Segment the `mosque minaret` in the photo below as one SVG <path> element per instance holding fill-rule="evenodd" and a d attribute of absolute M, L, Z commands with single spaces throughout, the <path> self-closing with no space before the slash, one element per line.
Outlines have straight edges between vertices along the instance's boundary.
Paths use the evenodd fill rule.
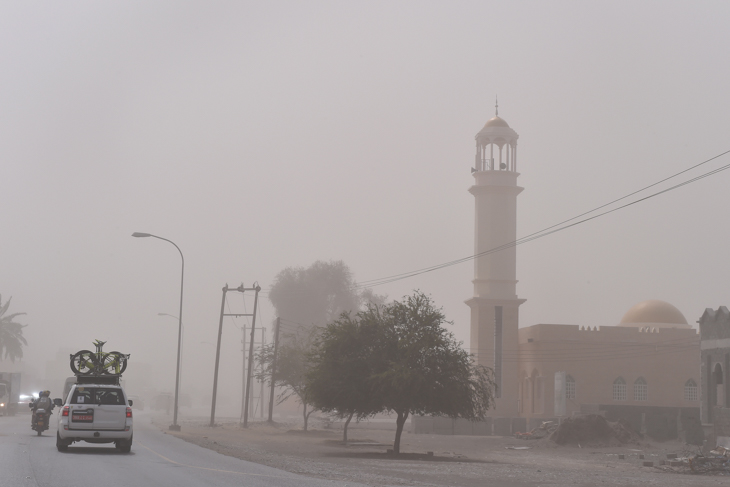
<path fill-rule="evenodd" d="M 496 407 L 491 414 L 509 416 L 518 413 L 519 382 L 517 357 L 518 343 L 518 324 L 519 306 L 526 300 L 518 298 L 516 291 L 516 240 L 517 196 L 524 188 L 517 186 L 517 145 L 518 135 L 498 113 L 498 105 L 495 105 L 495 116 L 489 120 L 476 136 L 476 148 L 475 165 L 472 169 L 474 184 L 468 190 L 475 198 L 475 253 L 477 257 L 474 262 L 473 297 L 466 302 L 471 307 L 471 348 L 479 363 L 493 369 L 497 386 Z"/>
<path fill-rule="evenodd" d="M 518 186 L 517 134 L 499 114 L 497 105 L 494 115 L 476 136 L 476 153 L 472 175 L 475 181 L 469 189 L 475 200 L 474 262 L 473 296 L 466 301 L 471 310 L 470 348 L 478 363 L 491 369 L 496 383 L 495 407 L 489 410 L 489 420 L 478 426 L 453 423 L 453 431 L 504 436 L 532 430 L 547 421 L 598 411 L 611 421 L 622 419 L 637 431 L 646 431 L 649 437 L 660 439 L 680 438 L 693 444 L 704 444 L 700 410 L 700 383 L 710 392 L 709 400 L 713 407 L 727 408 L 730 398 L 724 387 L 730 388 L 730 380 L 726 380 L 730 354 L 703 359 L 701 372 L 699 335 L 677 308 L 661 299 L 643 301 L 631 308 L 618 325 L 605 310 L 595 310 L 593 322 L 580 324 L 535 324 L 519 328 L 519 308 L 526 301 L 518 297 L 516 287 L 517 198 L 524 188 Z M 713 312 L 704 314 L 702 320 L 714 320 Z M 716 410 L 706 409 L 707 418 Z"/>

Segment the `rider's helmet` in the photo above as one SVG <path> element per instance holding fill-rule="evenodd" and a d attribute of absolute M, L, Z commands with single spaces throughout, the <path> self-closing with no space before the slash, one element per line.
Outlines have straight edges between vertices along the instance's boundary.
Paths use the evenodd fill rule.
<path fill-rule="evenodd" d="M 43 390 L 43 395 L 47 397 L 50 397 L 50 391 L 48 390 L 44 391 Z"/>

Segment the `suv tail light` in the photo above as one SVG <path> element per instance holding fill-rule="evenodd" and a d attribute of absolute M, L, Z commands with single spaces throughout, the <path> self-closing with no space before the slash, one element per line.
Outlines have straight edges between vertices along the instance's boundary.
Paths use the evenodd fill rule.
<path fill-rule="evenodd" d="M 126 409 L 126 417 L 128 418 L 132 418 L 132 408 L 128 407 Z"/>
<path fill-rule="evenodd" d="M 62 411 L 61 415 L 65 417 L 69 416 L 69 406 L 64 406 L 64 407 Z"/>

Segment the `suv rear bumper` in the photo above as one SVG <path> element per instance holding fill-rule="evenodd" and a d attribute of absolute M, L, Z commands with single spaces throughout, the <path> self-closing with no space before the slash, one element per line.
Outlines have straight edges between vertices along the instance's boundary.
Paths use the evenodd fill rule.
<path fill-rule="evenodd" d="M 66 430 L 60 425 L 58 432 L 60 438 L 67 441 L 84 441 L 92 443 L 106 443 L 121 440 L 129 440 L 132 436 L 133 433 L 131 425 L 128 431 L 91 430 Z"/>

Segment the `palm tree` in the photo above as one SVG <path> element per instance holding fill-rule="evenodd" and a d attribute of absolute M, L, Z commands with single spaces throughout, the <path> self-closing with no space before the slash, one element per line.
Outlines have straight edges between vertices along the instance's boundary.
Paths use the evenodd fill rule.
<path fill-rule="evenodd" d="M 25 315 L 27 313 L 16 313 L 5 316 L 10 304 L 12 297 L 5 302 L 4 306 L 2 303 L 2 297 L 0 294 L 0 360 L 9 358 L 12 362 L 23 357 L 23 345 L 27 346 L 27 342 L 23 335 L 22 329 L 28 325 L 23 325 L 14 321 L 17 316 Z"/>

